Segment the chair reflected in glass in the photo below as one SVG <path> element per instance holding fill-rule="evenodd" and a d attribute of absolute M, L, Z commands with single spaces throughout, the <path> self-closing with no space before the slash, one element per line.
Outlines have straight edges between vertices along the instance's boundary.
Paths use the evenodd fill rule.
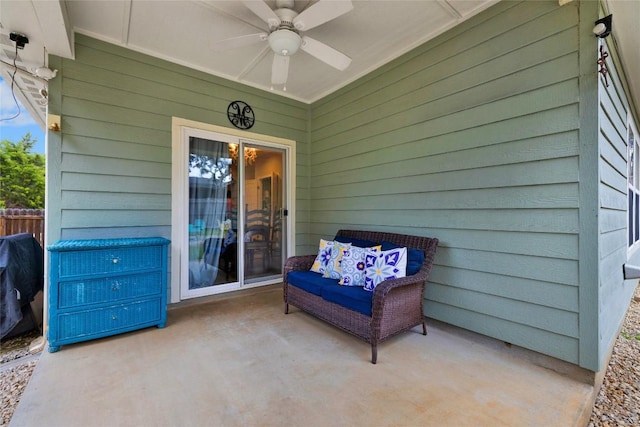
<path fill-rule="evenodd" d="M 252 275 L 266 273 L 269 267 L 270 243 L 271 234 L 270 211 L 262 209 L 246 211 L 245 218 L 246 222 L 244 239 L 245 251 L 245 274 Z"/>

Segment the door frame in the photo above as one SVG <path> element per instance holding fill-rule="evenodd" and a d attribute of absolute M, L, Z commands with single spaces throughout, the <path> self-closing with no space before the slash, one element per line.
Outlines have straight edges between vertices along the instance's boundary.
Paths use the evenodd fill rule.
<path fill-rule="evenodd" d="M 296 141 L 292 140 L 209 124 L 176 117 L 172 117 L 172 139 L 171 194 L 172 198 L 171 207 L 171 224 L 170 267 L 170 291 L 169 300 L 172 304 L 182 301 L 181 290 L 183 276 L 182 267 L 183 241 L 187 231 L 184 219 L 184 207 L 188 198 L 188 191 L 184 191 L 184 177 L 186 173 L 186 165 L 184 141 L 186 132 L 191 131 L 198 133 L 202 132 L 218 134 L 225 137 L 241 139 L 248 142 L 283 148 L 285 152 L 283 180 L 286 178 L 283 208 L 288 210 L 284 245 L 288 254 L 291 254 L 295 244 L 295 213 Z M 191 296 L 189 298 L 209 295 L 217 293 L 233 291 L 270 284 L 274 280 L 232 288 L 226 285 L 221 285 L 221 289 Z"/>

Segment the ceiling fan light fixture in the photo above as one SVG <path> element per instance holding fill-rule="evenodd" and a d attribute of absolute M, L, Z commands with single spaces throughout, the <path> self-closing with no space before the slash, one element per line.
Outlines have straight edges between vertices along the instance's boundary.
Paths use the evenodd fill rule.
<path fill-rule="evenodd" d="M 274 53 L 283 56 L 290 56 L 296 53 L 300 47 L 301 43 L 301 37 L 296 32 L 286 29 L 281 29 L 273 32 L 269 35 L 268 40 L 270 46 Z"/>

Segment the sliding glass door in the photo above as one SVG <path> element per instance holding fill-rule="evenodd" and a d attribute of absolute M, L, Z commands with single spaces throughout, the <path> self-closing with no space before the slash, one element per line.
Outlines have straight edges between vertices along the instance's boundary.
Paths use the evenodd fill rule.
<path fill-rule="evenodd" d="M 244 180 L 244 235 L 244 277 L 247 282 L 259 281 L 268 278 L 281 278 L 284 245 L 283 240 L 284 222 L 286 218 L 283 203 L 283 194 L 284 190 L 282 177 L 284 172 L 284 150 L 245 143 L 244 148 L 245 155 Z"/>
<path fill-rule="evenodd" d="M 286 148 L 215 133 L 192 130 L 184 133 L 183 180 L 184 186 L 182 216 L 184 234 L 182 238 L 181 287 L 181 299 L 196 297 L 239 289 L 246 286 L 257 286 L 281 281 L 283 262 L 286 258 L 286 175 Z"/>
<path fill-rule="evenodd" d="M 229 143 L 216 140 L 189 136 L 188 175 L 188 269 L 188 290 L 200 289 L 237 281 L 236 269 L 237 263 L 237 210 L 234 202 L 237 198 L 237 168 L 230 154 Z"/>

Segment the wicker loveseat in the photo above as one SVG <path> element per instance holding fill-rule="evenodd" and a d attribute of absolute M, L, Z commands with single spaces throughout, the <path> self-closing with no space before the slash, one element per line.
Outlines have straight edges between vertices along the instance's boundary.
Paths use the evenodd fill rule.
<path fill-rule="evenodd" d="M 414 248 L 424 253 L 424 261 L 416 269 L 416 273 L 406 277 L 384 281 L 376 286 L 372 293 L 359 288 L 338 285 L 337 280 L 327 279 L 318 287 L 304 286 L 305 275 L 319 274 L 309 271 L 317 255 L 298 256 L 290 257 L 285 264 L 283 274 L 284 314 L 288 314 L 290 304 L 350 333 L 371 344 L 372 354 L 372 364 L 377 362 L 377 344 L 392 336 L 421 324 L 426 336 L 426 325 L 423 310 L 423 300 L 425 285 L 431 270 L 439 239 L 383 232 L 355 230 L 339 230 L 334 239 L 345 242 L 361 242 L 365 241 Z M 349 303 L 351 296 L 362 291 L 369 295 L 371 306 L 360 310 L 353 309 L 353 301 Z M 347 293 L 343 296 L 334 294 L 329 295 L 331 290 Z M 367 295 L 356 294 L 358 299 L 364 297 L 366 303 Z M 362 301 L 355 303 L 363 305 Z"/>

